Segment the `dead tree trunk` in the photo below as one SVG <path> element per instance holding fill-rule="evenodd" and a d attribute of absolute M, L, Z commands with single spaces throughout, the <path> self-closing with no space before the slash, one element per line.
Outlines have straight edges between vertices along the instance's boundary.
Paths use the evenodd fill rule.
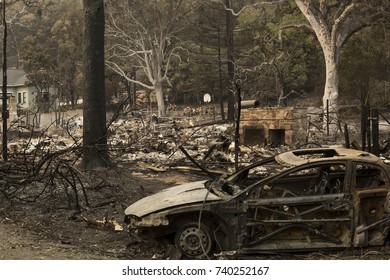
<path fill-rule="evenodd" d="M 103 167 L 107 166 L 109 162 L 107 147 L 106 112 L 105 81 L 104 38 L 104 30 L 105 26 L 104 9 L 104 0 L 83 0 L 84 14 L 84 33 L 83 48 L 84 54 L 84 72 L 85 86 L 83 102 L 84 106 L 83 113 L 83 154 L 82 167 L 87 169 Z"/>

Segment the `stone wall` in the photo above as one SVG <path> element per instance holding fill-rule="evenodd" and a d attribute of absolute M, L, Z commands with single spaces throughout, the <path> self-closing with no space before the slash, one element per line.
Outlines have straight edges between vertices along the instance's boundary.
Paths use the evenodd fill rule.
<path fill-rule="evenodd" d="M 277 146 L 283 144 L 291 145 L 299 141 L 305 141 L 308 122 L 306 111 L 306 109 L 287 107 L 271 107 L 267 108 L 255 108 L 245 109 L 241 111 L 240 134 L 242 143 L 250 145 L 265 145 L 269 144 Z"/>

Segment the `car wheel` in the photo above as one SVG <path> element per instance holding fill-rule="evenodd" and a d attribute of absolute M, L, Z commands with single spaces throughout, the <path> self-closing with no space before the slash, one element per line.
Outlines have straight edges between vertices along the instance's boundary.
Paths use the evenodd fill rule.
<path fill-rule="evenodd" d="M 211 237 L 211 232 L 207 225 L 200 223 L 191 223 L 180 227 L 175 236 L 175 246 L 181 250 L 185 256 L 193 258 L 199 258 L 204 257 L 210 254 L 214 243 Z"/>

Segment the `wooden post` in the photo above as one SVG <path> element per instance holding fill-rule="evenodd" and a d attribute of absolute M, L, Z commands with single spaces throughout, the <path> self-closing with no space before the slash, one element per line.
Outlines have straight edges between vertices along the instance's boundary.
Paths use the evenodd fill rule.
<path fill-rule="evenodd" d="M 235 135 L 235 169 L 237 172 L 239 168 L 238 164 L 239 146 L 240 134 L 239 132 L 240 128 L 241 108 L 241 89 L 239 85 L 237 84 L 236 83 L 237 92 L 236 90 L 236 94 L 237 114 L 236 120 Z"/>
<path fill-rule="evenodd" d="M 378 156 L 379 156 L 379 121 L 378 117 L 379 117 L 378 109 L 374 108 L 376 109 L 372 109 L 371 114 L 371 124 L 372 134 L 371 132 L 372 138 L 372 153 Z"/>
<path fill-rule="evenodd" d="M 344 124 L 344 129 L 345 143 L 345 147 L 349 149 L 351 147 L 350 144 L 349 134 L 348 127 L 347 123 Z"/>
<path fill-rule="evenodd" d="M 371 128 L 371 107 L 369 103 L 367 106 L 367 116 L 366 120 L 367 124 L 367 142 L 368 152 L 372 152 L 372 147 Z"/>
<path fill-rule="evenodd" d="M 327 135 L 328 137 L 330 133 L 329 130 L 329 122 L 330 124 L 329 119 L 329 98 L 326 103 L 326 127 Z"/>

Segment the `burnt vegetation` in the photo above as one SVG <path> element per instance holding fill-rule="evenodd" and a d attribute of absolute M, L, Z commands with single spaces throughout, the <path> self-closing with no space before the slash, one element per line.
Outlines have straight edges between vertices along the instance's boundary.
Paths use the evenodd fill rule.
<path fill-rule="evenodd" d="M 32 112 L 18 103 L 8 130 L 10 141 L 2 146 L 8 153 L 8 160 L 0 160 L 0 216 L 3 224 L 19 226 L 36 234 L 39 240 L 47 240 L 84 251 L 73 258 L 174 259 L 183 257 L 171 244 L 141 240 L 127 232 L 123 220 L 126 207 L 141 198 L 173 185 L 230 174 L 238 168 L 293 148 L 339 145 L 372 152 L 389 161 L 389 84 L 388 21 L 382 21 L 352 38 L 340 55 L 340 111 L 331 120 L 324 107 L 320 108 L 325 76 L 321 53 L 311 34 L 289 27 L 290 19 L 303 19 L 294 3 L 307 1 L 292 1 L 259 9 L 249 5 L 226 26 L 226 9 L 215 2 L 209 6 L 200 1 L 190 1 L 184 12 L 186 22 L 172 24 L 180 29 L 163 39 L 172 64 L 161 79 L 161 86 L 141 88 L 150 77 L 139 69 L 140 61 L 121 59 L 111 61 L 111 66 L 99 80 L 106 83 L 98 88 L 107 90 L 99 100 L 101 105 L 116 109 L 98 113 L 91 107 L 89 113 L 99 121 L 103 133 L 90 137 L 103 142 L 83 141 L 84 127 L 65 115 L 67 109 L 80 109 L 77 99 L 82 98 L 84 78 L 80 65 L 84 63 L 79 47 L 82 41 L 80 27 L 83 15 L 80 1 L 63 2 L 58 6 L 52 0 L 25 1 L 26 7 L 16 5 L 7 11 L 17 22 L 10 22 L 10 67 L 23 65 L 31 84 L 52 84 L 58 89 L 54 100 L 46 100 L 43 90 L 39 94 L 50 106 L 39 104 L 31 123 L 27 120 Z M 334 253 L 321 252 L 289 255 L 277 254 L 265 258 L 331 259 L 354 258 L 389 259 L 389 245 L 371 250 L 350 250 Z M 124 31 L 136 16 L 153 23 L 155 15 L 142 13 L 151 4 L 144 1 L 133 1 L 140 13 L 130 20 L 117 16 L 124 14 L 118 1 L 107 1 L 109 24 L 106 28 L 112 36 L 112 24 L 123 24 Z M 88 147 L 104 154 L 99 168 L 83 159 L 83 154 Z M 47 128 L 38 127 L 38 119 L 50 110 L 59 118 Z M 231 78 L 233 74 L 240 81 L 239 97 L 244 96 L 247 100 L 233 100 L 236 94 Z M 224 45 L 234 30 L 236 49 Z M 245 7 L 246 1 L 227 1 L 234 4 L 233 11 Z M 249 102 L 241 119 L 231 120 L 236 115 L 241 114 L 240 105 Z M 119 38 L 107 36 L 108 45 L 117 46 Z M 201 100 L 205 93 L 212 97 L 211 103 L 203 104 Z M 251 218 L 266 220 L 254 209 Z M 116 54 L 111 46 L 106 52 L 111 60 Z M 249 244 L 256 243 L 257 234 L 254 229 Z M 268 113 L 255 111 L 260 104 Z M 133 45 L 127 52 L 140 52 Z M 160 89 L 160 99 L 151 96 Z M 329 132 L 329 121 L 337 127 Z M 232 73 L 231 61 L 235 63 L 236 73 Z M 148 48 L 140 53 L 153 53 Z M 217 258 L 230 258 L 227 253 Z M 324 129 L 324 114 L 328 123 Z M 179 18 L 167 16 L 168 21 Z M 112 115 L 106 125 L 106 116 Z M 160 67 L 169 65 L 166 60 Z M 145 24 L 154 28 L 157 24 Z M 90 97 L 95 98 L 93 89 Z M 223 102 L 229 99 L 229 106 Z"/>

